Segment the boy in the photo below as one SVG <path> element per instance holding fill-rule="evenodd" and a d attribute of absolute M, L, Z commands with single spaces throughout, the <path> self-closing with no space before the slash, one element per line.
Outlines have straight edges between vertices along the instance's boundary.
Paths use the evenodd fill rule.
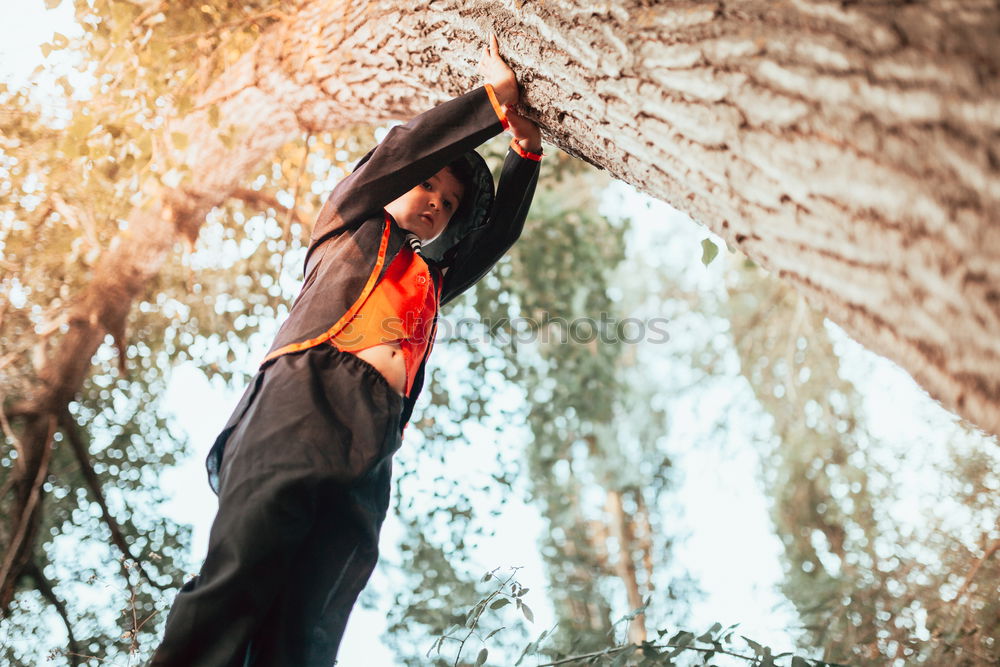
<path fill-rule="evenodd" d="M 479 280 L 519 237 L 534 192 L 541 152 L 539 128 L 512 111 L 519 98 L 516 76 L 499 56 L 495 35 L 478 66 L 487 84 L 441 105 L 392 130 L 332 192 L 315 225 L 306 258 L 304 284 L 259 371 L 212 448 L 207 463 L 211 487 L 219 494 L 219 509 L 212 528 L 208 554 L 200 574 L 182 587 L 168 616 L 164 637 L 151 662 L 153 666 L 218 667 L 253 665 L 327 666 L 333 664 L 351 607 L 370 576 L 378 556 L 378 534 L 388 506 L 391 462 L 420 390 L 439 308 Z M 494 199 L 492 176 L 475 147 L 508 127 L 514 136 Z"/>

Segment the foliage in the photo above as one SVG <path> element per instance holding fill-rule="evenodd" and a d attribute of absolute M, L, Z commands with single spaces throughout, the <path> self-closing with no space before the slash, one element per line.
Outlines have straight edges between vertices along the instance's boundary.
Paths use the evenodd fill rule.
<path fill-rule="evenodd" d="M 611 667 L 635 666 L 639 667 L 709 665 L 716 655 L 739 659 L 753 667 L 844 667 L 796 655 L 790 652 L 776 653 L 769 647 L 744 636 L 740 636 L 752 655 L 733 651 L 734 637 L 738 625 L 725 626 L 716 622 L 708 630 L 698 633 L 687 630 L 658 630 L 658 641 L 612 643 L 604 649 L 584 654 L 566 655 L 557 652 L 554 660 L 547 662 L 535 662 L 536 667 L 554 667 L 558 665 L 607 665 Z M 481 634 L 483 619 L 487 614 L 503 619 L 510 615 L 502 611 L 510 605 L 530 623 L 535 620 L 526 602 L 527 590 L 515 579 L 518 568 L 512 568 L 507 576 L 497 576 L 497 570 L 487 572 L 480 582 L 494 582 L 491 590 L 467 612 L 463 626 L 454 625 L 438 637 L 427 653 L 427 658 L 440 655 L 447 642 L 457 643 L 452 667 L 462 665 L 462 653 L 469 639 L 475 635 L 481 645 L 473 667 L 484 665 L 489 657 L 488 642 L 507 628 L 494 619 L 489 633 Z M 543 630 L 536 639 L 524 646 L 514 665 L 521 665 L 528 657 L 541 655 L 542 644 L 553 635 L 552 630 Z M 649 605 L 648 599 L 642 607 L 635 609 L 618 620 L 614 626 L 630 622 L 644 614 Z M 435 657 L 436 663 L 446 664 L 450 661 Z"/>
<path fill-rule="evenodd" d="M 996 559 L 990 558 L 1000 541 L 996 444 L 957 425 L 926 421 L 922 438 L 897 441 L 874 434 L 859 390 L 845 376 L 843 351 L 838 354 L 832 327 L 798 295 L 749 266 L 730 273 L 729 296 L 722 308 L 729 315 L 743 374 L 772 420 L 773 436 L 762 439 L 766 464 L 764 481 L 772 497 L 775 528 L 782 539 L 787 560 L 784 592 L 800 609 L 805 643 L 823 647 L 825 657 L 861 665 L 883 665 L 890 659 L 912 664 L 986 665 L 1000 660 Z M 906 516 L 920 516 L 919 522 L 904 520 Z"/>

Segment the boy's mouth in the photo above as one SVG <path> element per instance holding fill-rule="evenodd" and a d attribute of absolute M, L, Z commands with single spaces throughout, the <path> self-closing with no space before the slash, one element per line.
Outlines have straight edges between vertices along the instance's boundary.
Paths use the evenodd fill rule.
<path fill-rule="evenodd" d="M 433 219 L 430 215 L 426 213 L 422 213 L 421 215 L 420 213 L 420 218 L 429 225 L 433 225 Z"/>

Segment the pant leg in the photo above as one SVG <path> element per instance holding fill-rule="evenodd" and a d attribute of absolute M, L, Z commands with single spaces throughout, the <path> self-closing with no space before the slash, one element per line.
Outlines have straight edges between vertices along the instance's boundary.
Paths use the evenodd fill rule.
<path fill-rule="evenodd" d="M 364 485 L 370 472 L 398 448 L 401 400 L 374 368 L 353 355 L 326 347 L 280 358 L 266 371 L 256 396 L 230 434 L 221 458 L 219 510 L 210 537 L 208 556 L 198 577 L 182 588 L 167 619 L 164 638 L 151 663 L 154 667 L 226 667 L 244 664 L 251 639 L 260 632 L 268 612 L 291 584 L 312 592 L 323 575 L 294 580 L 292 573 L 303 573 L 301 548 L 316 528 L 317 516 L 328 511 L 324 500 L 338 487 L 345 495 Z M 384 507 L 377 521 L 351 519 L 360 532 L 341 531 L 335 551 L 351 554 L 357 544 L 376 545 Z M 270 664 L 292 664 L 275 657 Z"/>
<path fill-rule="evenodd" d="M 293 569 L 295 552 L 307 535 L 315 514 L 314 492 L 308 475 L 284 471 L 280 474 L 248 475 L 239 480 L 237 491 L 221 495 L 219 510 L 212 527 L 207 558 L 197 578 L 187 583 L 177 595 L 167 621 L 163 639 L 151 663 L 157 667 L 242 667 L 246 643 L 278 593 L 285 574 Z"/>
<path fill-rule="evenodd" d="M 378 534 L 388 506 L 391 474 L 391 459 L 385 458 L 361 482 L 348 491 L 335 490 L 319 513 L 315 526 L 300 547 L 298 567 L 291 572 L 275 603 L 251 640 L 246 667 L 329 667 L 334 663 L 352 608 L 375 568 L 378 557 Z"/>

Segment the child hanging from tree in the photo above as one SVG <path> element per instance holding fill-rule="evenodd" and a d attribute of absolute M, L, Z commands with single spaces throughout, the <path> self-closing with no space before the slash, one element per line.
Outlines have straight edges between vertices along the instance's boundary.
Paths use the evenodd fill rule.
<path fill-rule="evenodd" d="M 266 358 L 212 448 L 207 463 L 210 484 L 220 499 L 201 573 L 181 587 L 168 617 L 164 637 L 151 662 L 155 667 L 327 666 L 333 664 L 352 606 L 373 571 L 378 555 L 378 535 L 389 504 L 391 462 L 420 391 L 439 309 L 478 281 L 518 239 L 535 189 L 541 156 L 540 129 L 514 111 L 520 97 L 515 74 L 500 56 L 495 35 L 477 68 L 487 84 L 396 126 L 333 191 L 319 214 L 306 257 L 304 283 Z M 495 194 L 491 173 L 474 148 L 507 128 L 514 135 Z"/>

